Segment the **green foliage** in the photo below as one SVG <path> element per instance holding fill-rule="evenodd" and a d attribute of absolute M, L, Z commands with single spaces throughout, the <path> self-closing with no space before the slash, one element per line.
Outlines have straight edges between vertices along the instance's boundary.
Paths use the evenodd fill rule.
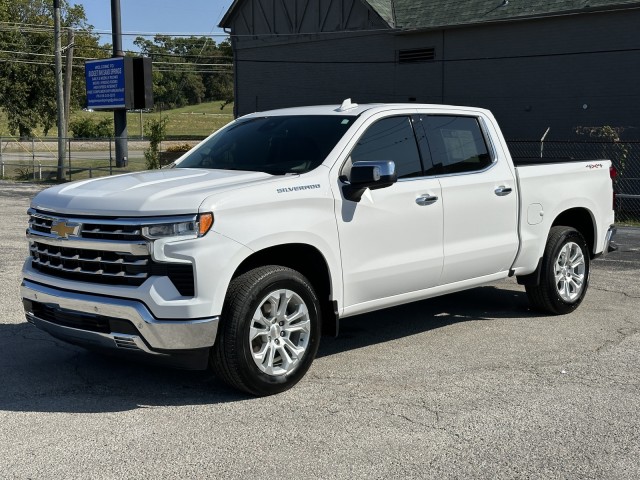
<path fill-rule="evenodd" d="M 619 175 L 623 176 L 629 154 L 629 149 L 627 144 L 621 142 L 620 135 L 624 132 L 624 127 L 614 127 L 607 125 L 603 126 L 591 127 L 578 126 L 575 131 L 577 135 L 585 135 L 603 141 L 603 146 L 601 156 L 604 158 L 611 156 L 611 159 L 617 167 Z"/>
<path fill-rule="evenodd" d="M 184 144 L 173 145 L 167 148 L 165 152 L 185 152 L 189 151 L 192 147 L 187 143 L 182 143 Z"/>
<path fill-rule="evenodd" d="M 45 135 L 55 125 L 57 116 L 55 77 L 52 57 L 45 56 L 54 52 L 53 17 L 53 2 L 46 0 L 0 0 L 0 22 L 4 22 L 0 33 L 0 106 L 7 115 L 8 127 L 11 134 L 18 134 L 23 138 L 31 137 L 35 129 L 41 127 Z M 62 14 L 62 23 L 65 30 L 62 40 L 66 45 L 66 29 L 71 28 L 81 30 L 75 37 L 75 57 L 89 57 L 104 56 L 105 52 L 98 48 L 98 36 L 91 34 L 91 27 L 87 25 L 84 9 L 81 5 L 70 6 L 68 0 L 61 0 Z M 76 67 L 72 84 L 72 105 L 78 106 L 84 99 L 84 88 L 83 71 Z"/>
<path fill-rule="evenodd" d="M 152 119 L 146 122 L 145 127 L 145 136 L 149 139 L 150 147 L 144 151 L 145 160 L 147 169 L 158 169 L 160 166 L 159 157 L 160 143 L 165 139 L 168 119 L 166 118 Z"/>
<path fill-rule="evenodd" d="M 75 138 L 105 138 L 112 137 L 114 133 L 113 121 L 108 118 L 104 118 L 94 121 L 93 119 L 85 117 L 82 117 L 70 122 L 69 129 Z"/>
<path fill-rule="evenodd" d="M 17 167 L 15 171 L 15 180 L 20 181 L 28 181 L 33 179 L 33 172 L 30 168 L 26 167 L 25 168 L 21 167 Z"/>
<path fill-rule="evenodd" d="M 224 107 L 233 101 L 232 48 L 228 41 L 217 43 L 205 37 L 176 38 L 158 34 L 152 41 L 139 37 L 134 42 L 144 56 L 150 57 L 156 64 L 153 71 L 154 97 L 155 104 L 165 109 L 177 108 L 222 99 Z M 167 62 L 173 65 L 160 65 Z"/>

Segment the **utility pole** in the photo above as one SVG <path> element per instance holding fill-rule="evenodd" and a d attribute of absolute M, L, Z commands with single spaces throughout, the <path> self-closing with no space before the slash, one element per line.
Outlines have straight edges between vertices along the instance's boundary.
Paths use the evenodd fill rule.
<path fill-rule="evenodd" d="M 127 120 L 126 109 L 115 109 L 114 114 L 115 139 L 116 167 L 126 167 L 128 163 L 128 143 Z M 124 57 L 124 53 L 122 49 L 122 36 L 121 21 L 120 0 L 111 0 L 112 33 L 113 47 L 113 58 Z"/>
<path fill-rule="evenodd" d="M 75 33 L 73 29 L 69 28 L 67 38 L 66 56 L 65 77 L 64 89 L 65 91 L 64 104 L 65 118 L 64 137 L 68 137 L 70 116 L 70 106 L 72 83 L 72 73 L 74 49 Z"/>
<path fill-rule="evenodd" d="M 56 85 L 57 91 L 56 97 L 57 103 L 58 150 L 57 180 L 62 181 L 64 177 L 63 173 L 64 167 L 65 153 L 66 145 L 64 135 L 65 119 L 62 64 L 61 29 L 61 19 L 60 0 L 53 0 L 54 8 L 54 28 L 55 68 Z"/>

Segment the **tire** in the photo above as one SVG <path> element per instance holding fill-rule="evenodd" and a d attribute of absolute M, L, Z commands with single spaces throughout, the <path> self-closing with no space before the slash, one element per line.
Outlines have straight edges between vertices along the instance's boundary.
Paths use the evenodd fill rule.
<path fill-rule="evenodd" d="M 578 307 L 584 298 L 589 285 L 590 263 L 589 251 L 583 236 L 576 230 L 569 227 L 557 226 L 551 228 L 541 264 L 540 284 L 535 286 L 526 286 L 526 291 L 531 305 L 534 309 L 557 315 L 570 313 Z"/>
<path fill-rule="evenodd" d="M 264 266 L 240 275 L 231 282 L 224 305 L 217 337 L 211 356 L 211 366 L 217 376 L 230 386 L 257 396 L 264 396 L 279 393 L 292 387 L 304 376 L 314 359 L 319 345 L 321 321 L 319 302 L 310 282 L 297 271 L 279 266 Z"/>

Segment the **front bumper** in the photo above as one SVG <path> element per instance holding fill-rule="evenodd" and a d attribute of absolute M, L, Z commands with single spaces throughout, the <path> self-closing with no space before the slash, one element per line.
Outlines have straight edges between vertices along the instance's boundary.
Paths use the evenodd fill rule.
<path fill-rule="evenodd" d="M 73 292 L 45 286 L 25 279 L 22 283 L 21 290 L 27 320 L 39 328 L 60 339 L 80 346 L 133 355 L 188 368 L 205 368 L 209 350 L 215 341 L 220 317 L 214 317 L 182 320 L 178 319 L 156 319 L 145 305 L 139 301 Z"/>

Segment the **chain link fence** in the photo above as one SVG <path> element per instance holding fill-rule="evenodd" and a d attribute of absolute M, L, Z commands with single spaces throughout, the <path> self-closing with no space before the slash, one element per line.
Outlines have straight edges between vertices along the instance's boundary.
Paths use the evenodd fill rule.
<path fill-rule="evenodd" d="M 558 161 L 610 159 L 619 173 L 614 183 L 614 189 L 616 193 L 616 220 L 625 223 L 640 223 L 640 142 L 570 141 L 509 140 L 508 145 L 515 162 L 538 160 L 542 163 Z M 97 140 L 68 139 L 63 174 L 66 180 L 75 180 L 145 169 L 144 149 L 148 147 L 148 142 L 129 142 L 129 165 L 123 169 L 115 167 L 115 147 L 112 138 Z M 0 178 L 27 181 L 46 181 L 55 179 L 57 172 L 57 143 L 56 139 L 21 142 L 14 138 L 0 137 Z"/>
<path fill-rule="evenodd" d="M 0 178 L 10 180 L 44 182 L 56 180 L 58 167 L 58 147 L 57 138 L 48 138 L 23 140 L 13 137 L 0 137 Z M 66 149 L 62 174 L 66 181 L 123 173 L 127 171 L 143 169 L 144 163 L 142 156 L 142 150 L 147 143 L 135 142 L 128 168 L 116 168 L 115 161 L 115 144 L 113 138 L 95 139 L 86 140 L 70 138 L 65 140 Z"/>
<path fill-rule="evenodd" d="M 640 142 L 582 141 L 542 141 L 511 140 L 507 142 L 512 156 L 516 164 L 520 161 L 538 159 L 541 163 L 577 160 L 585 160 L 606 159 L 611 160 L 618 173 L 614 183 L 614 190 L 616 194 L 616 220 L 623 223 L 640 223 Z"/>
<path fill-rule="evenodd" d="M 66 149 L 62 176 L 67 181 L 99 177 L 147 169 L 144 153 L 149 147 L 149 141 L 130 138 L 128 145 L 128 165 L 123 168 L 117 168 L 115 160 L 115 142 L 113 138 L 89 139 L 67 138 L 65 142 Z M 23 141 L 15 137 L 0 136 L 0 179 L 24 181 L 47 182 L 56 180 L 58 167 L 57 138 L 50 137 Z M 160 149 L 161 161 L 169 162 L 165 157 L 177 158 L 192 146 L 203 139 L 199 136 L 169 138 L 162 142 Z"/>

